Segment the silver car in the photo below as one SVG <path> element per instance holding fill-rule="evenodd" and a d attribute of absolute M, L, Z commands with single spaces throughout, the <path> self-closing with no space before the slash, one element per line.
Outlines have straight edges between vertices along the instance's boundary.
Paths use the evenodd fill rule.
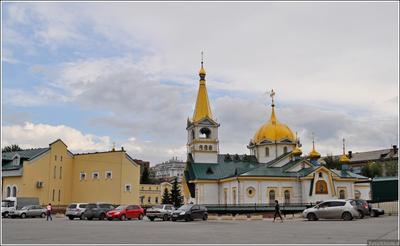
<path fill-rule="evenodd" d="M 46 215 L 46 209 L 43 208 L 39 205 L 27 205 L 29 206 L 25 206 L 20 209 L 16 210 L 10 212 L 10 216 L 13 218 L 18 217 L 22 218 L 33 217 L 40 217 L 44 218 Z"/>
<path fill-rule="evenodd" d="M 355 205 L 354 201 L 348 200 L 327 200 L 329 201 L 322 202 L 315 206 L 307 209 L 303 211 L 303 217 L 311 221 L 317 220 L 321 218 L 322 219 L 336 219 L 351 220 L 354 218 L 358 218 L 359 215 L 357 209 L 354 207 Z"/>
<path fill-rule="evenodd" d="M 79 218 L 82 220 L 85 218 L 84 213 L 86 208 L 88 204 L 86 203 L 73 203 L 69 205 L 66 210 L 65 216 L 71 220 L 72 220 L 75 218 Z"/>
<path fill-rule="evenodd" d="M 165 221 L 169 220 L 171 218 L 172 214 L 175 209 L 174 209 L 173 205 L 164 204 L 162 205 L 157 205 L 150 208 L 146 210 L 146 216 L 150 219 L 148 220 L 154 221 L 155 218 L 159 218 Z"/>

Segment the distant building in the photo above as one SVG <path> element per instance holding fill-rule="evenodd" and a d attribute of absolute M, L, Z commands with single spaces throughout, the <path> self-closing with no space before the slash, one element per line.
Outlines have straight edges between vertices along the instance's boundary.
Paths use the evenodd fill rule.
<path fill-rule="evenodd" d="M 140 204 L 143 206 L 150 206 L 157 205 L 162 203 L 162 199 L 166 187 L 168 191 L 170 191 L 172 186 L 169 182 L 164 182 L 160 184 L 140 184 L 140 190 L 139 194 Z"/>
<path fill-rule="evenodd" d="M 170 180 L 174 177 L 178 177 L 178 181 L 180 182 L 182 178 L 185 168 L 186 164 L 187 163 L 181 160 L 180 159 L 179 161 L 177 157 L 174 157 L 168 161 L 156 165 L 152 168 L 155 174 L 155 178 L 161 179 L 164 180 Z"/>
<path fill-rule="evenodd" d="M 348 156 L 348 167 L 353 173 L 361 174 L 363 167 L 370 163 L 377 163 L 381 165 L 383 170 L 382 176 L 394 176 L 390 169 L 397 170 L 398 156 L 398 148 L 395 144 L 391 147 L 393 148 L 377 150 L 361 152 L 356 152 L 348 151 L 347 158 Z"/>
<path fill-rule="evenodd" d="M 106 202 L 116 204 L 139 204 L 140 166 L 123 150 L 116 150 L 101 152 L 74 154 L 68 150 L 67 146 L 62 140 L 58 139 L 45 148 L 34 149 L 2 153 L 2 197 L 38 197 L 41 204 L 66 205 L 73 202 Z"/>
<path fill-rule="evenodd" d="M 142 175 L 144 170 L 147 168 L 149 171 L 150 167 L 150 162 L 141 160 L 139 159 L 134 159 L 135 162 L 139 165 L 140 165 L 140 174 Z"/>

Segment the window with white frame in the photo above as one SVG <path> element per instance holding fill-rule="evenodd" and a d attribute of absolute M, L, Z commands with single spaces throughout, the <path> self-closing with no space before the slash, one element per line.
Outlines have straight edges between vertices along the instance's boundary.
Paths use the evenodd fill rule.
<path fill-rule="evenodd" d="M 112 171 L 106 171 L 105 174 L 105 179 L 112 179 Z"/>
<path fill-rule="evenodd" d="M 92 175 L 92 179 L 97 180 L 99 179 L 99 172 L 93 172 Z"/>
<path fill-rule="evenodd" d="M 125 184 L 125 191 L 127 192 L 131 192 L 131 187 L 132 189 L 131 184 Z"/>
<path fill-rule="evenodd" d="M 80 174 L 80 179 L 81 181 L 86 179 L 86 173 L 82 172 Z"/>

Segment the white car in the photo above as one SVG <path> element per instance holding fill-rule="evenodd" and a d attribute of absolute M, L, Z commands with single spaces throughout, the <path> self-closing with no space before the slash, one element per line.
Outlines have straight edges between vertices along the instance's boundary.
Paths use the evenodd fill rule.
<path fill-rule="evenodd" d="M 150 221 L 154 221 L 155 218 L 159 218 L 165 221 L 169 220 L 171 217 L 174 210 L 175 212 L 173 205 L 165 204 L 161 204 L 163 205 L 157 205 L 150 208 L 146 210 L 146 215 L 149 219 Z"/>
<path fill-rule="evenodd" d="M 315 206 L 307 209 L 303 211 L 303 217 L 308 219 L 308 220 L 312 221 L 320 219 L 336 219 L 351 220 L 354 218 L 358 218 L 359 214 L 355 206 L 354 201 L 348 200 L 343 200 L 330 200 L 322 202 Z"/>

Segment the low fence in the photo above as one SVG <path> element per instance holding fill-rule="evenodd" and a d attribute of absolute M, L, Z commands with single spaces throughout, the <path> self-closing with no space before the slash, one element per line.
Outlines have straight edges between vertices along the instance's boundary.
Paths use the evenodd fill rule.
<path fill-rule="evenodd" d="M 243 214 L 260 213 L 273 212 L 275 209 L 275 204 L 260 204 L 254 203 L 256 204 L 226 204 L 228 205 L 220 204 L 203 204 L 207 209 L 209 213 L 222 214 Z M 304 203 L 292 203 L 288 204 L 280 204 L 280 210 L 285 214 L 289 214 L 301 212 L 307 208 L 308 208 L 316 204 Z"/>

